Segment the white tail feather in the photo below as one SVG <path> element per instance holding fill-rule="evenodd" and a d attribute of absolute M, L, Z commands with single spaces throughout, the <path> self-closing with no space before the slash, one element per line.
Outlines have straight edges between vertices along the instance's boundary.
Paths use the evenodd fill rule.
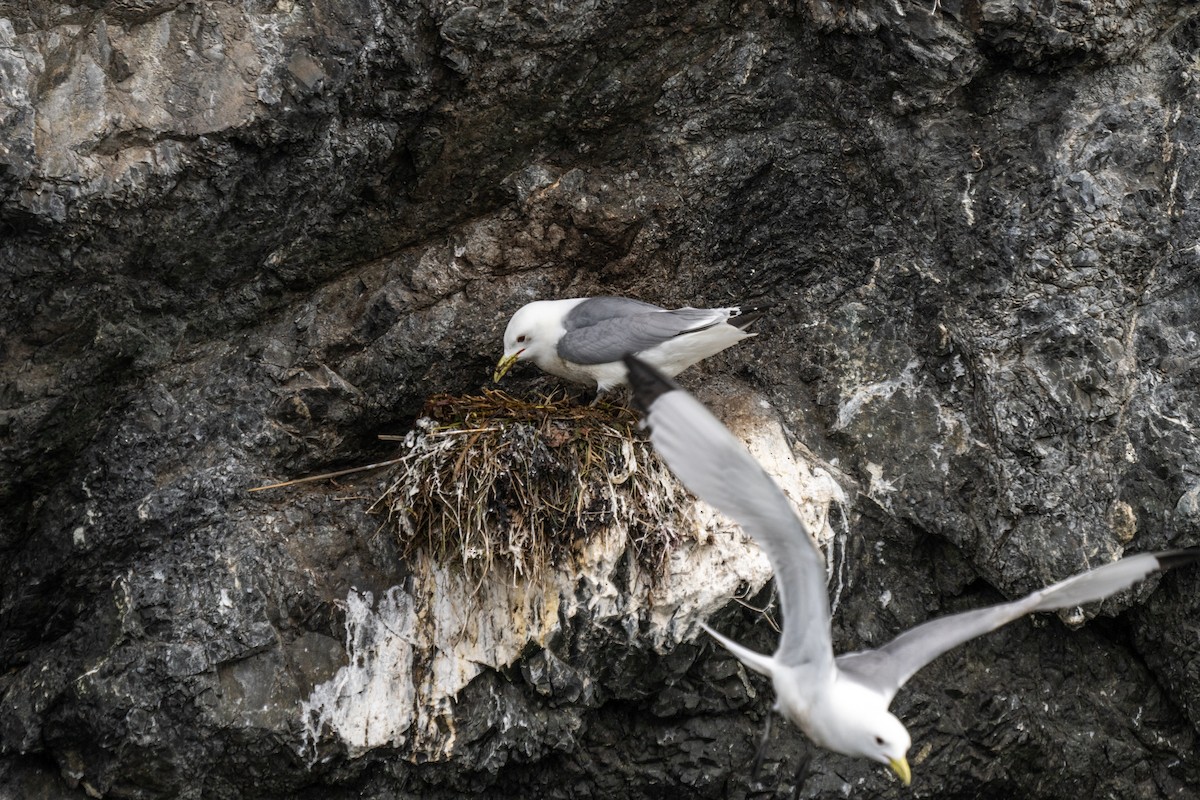
<path fill-rule="evenodd" d="M 724 636 L 705 624 L 701 623 L 702 628 L 749 668 L 759 673 L 770 677 L 773 673 L 774 659 L 751 650 L 739 644 Z"/>

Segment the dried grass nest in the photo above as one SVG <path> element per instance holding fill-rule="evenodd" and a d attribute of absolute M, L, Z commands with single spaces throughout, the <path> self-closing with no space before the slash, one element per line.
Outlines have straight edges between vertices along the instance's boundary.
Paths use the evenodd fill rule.
<path fill-rule="evenodd" d="M 514 580 L 563 563 L 577 545 L 599 527 L 625 526 L 637 562 L 652 582 L 662 571 L 691 514 L 689 498 L 639 430 L 637 413 L 605 402 L 586 407 L 557 395 L 526 400 L 493 389 L 476 396 L 435 395 L 427 401 L 423 414 L 401 445 L 407 451 L 392 468 L 389 486 L 375 504 L 386 511 L 407 557 L 422 548 L 444 563 L 457 559 L 471 575 L 482 576 L 496 566 L 507 566 Z"/>

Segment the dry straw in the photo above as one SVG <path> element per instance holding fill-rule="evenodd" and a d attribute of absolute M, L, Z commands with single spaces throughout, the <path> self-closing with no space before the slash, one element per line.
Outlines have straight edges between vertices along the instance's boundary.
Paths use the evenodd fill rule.
<path fill-rule="evenodd" d="M 444 564 L 455 559 L 472 575 L 482 577 L 498 566 L 508 566 L 513 580 L 562 563 L 591 533 L 604 526 L 622 526 L 627 532 L 636 560 L 652 581 L 661 571 L 680 531 L 688 529 L 691 502 L 638 429 L 638 416 L 626 408 L 603 403 L 586 407 L 554 395 L 527 401 L 500 391 L 486 390 L 480 396 L 434 396 L 427 402 L 423 416 L 403 441 L 404 453 L 390 469 L 395 470 L 391 483 L 374 507 L 386 510 L 407 555 L 423 548 Z"/>

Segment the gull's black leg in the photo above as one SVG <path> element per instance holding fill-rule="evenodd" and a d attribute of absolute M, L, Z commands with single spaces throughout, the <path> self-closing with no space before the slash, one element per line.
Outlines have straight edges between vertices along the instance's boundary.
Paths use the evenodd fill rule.
<path fill-rule="evenodd" d="M 802 755 L 795 775 L 793 787 L 791 795 L 791 800 L 798 800 L 799 796 L 807 779 L 812 756 L 812 748 L 805 743 Z"/>
<path fill-rule="evenodd" d="M 627 408 L 633 408 L 632 403 L 633 399 L 632 389 L 627 385 L 622 385 L 614 389 L 610 390 L 608 402 L 612 405 Z"/>
<path fill-rule="evenodd" d="M 588 405 L 590 407 L 595 407 L 602 401 L 613 406 L 623 406 L 627 408 L 631 407 L 630 403 L 632 395 L 628 386 L 622 385 L 604 390 L 594 389 L 595 394 Z"/>
<path fill-rule="evenodd" d="M 757 781 L 765 755 L 771 730 L 773 714 L 771 710 L 768 709 L 764 729 L 754 759 L 751 775 L 751 781 Z"/>

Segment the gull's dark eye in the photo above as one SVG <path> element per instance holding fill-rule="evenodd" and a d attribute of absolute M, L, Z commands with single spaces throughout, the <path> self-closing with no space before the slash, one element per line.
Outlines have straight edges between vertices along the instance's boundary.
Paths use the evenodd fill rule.
<path fill-rule="evenodd" d="M 521 343 L 525 342 L 527 337 L 525 335 L 521 335 L 517 337 L 517 343 Z"/>
<path fill-rule="evenodd" d="M 875 742 L 879 745 L 881 746 L 885 744 L 885 740 L 880 736 L 876 736 L 875 738 Z"/>

